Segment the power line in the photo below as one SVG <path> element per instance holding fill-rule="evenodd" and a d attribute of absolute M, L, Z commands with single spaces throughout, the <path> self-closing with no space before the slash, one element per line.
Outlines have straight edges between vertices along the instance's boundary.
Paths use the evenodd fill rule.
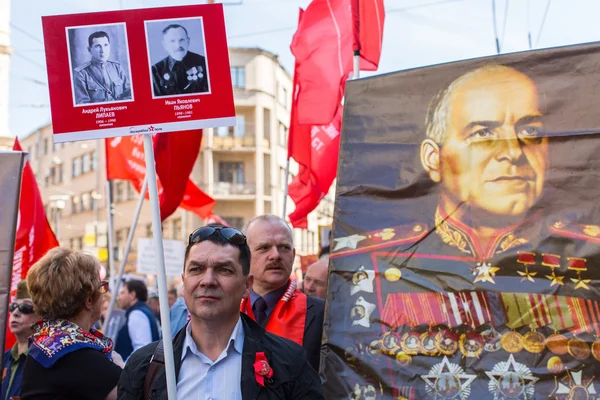
<path fill-rule="evenodd" d="M 526 13 L 528 40 L 529 49 L 531 50 L 532 48 L 532 39 L 531 32 L 530 13 L 530 0 L 527 0 L 526 5 Z"/>
<path fill-rule="evenodd" d="M 31 34 L 25 30 L 19 27 L 13 23 L 11 21 L 10 26 L 13 28 L 17 31 L 25 35 L 31 39 L 43 45 L 44 44 L 42 40 L 41 40 L 37 37 Z"/>
<path fill-rule="evenodd" d="M 497 23 L 496 8 L 496 4 L 495 0 L 492 0 L 492 10 L 493 26 L 493 30 L 494 34 L 497 53 L 498 55 L 501 52 L 499 39 L 498 36 Z"/>
<path fill-rule="evenodd" d="M 24 56 L 18 52 L 13 52 L 12 54 L 27 61 L 33 65 L 34 65 L 43 70 L 46 71 L 46 67 L 43 65 L 25 56 Z"/>
<path fill-rule="evenodd" d="M 541 24 L 536 41 L 535 47 L 537 48 L 538 46 L 545 23 L 547 17 L 551 2 L 551 0 L 548 0 L 546 6 Z"/>
<path fill-rule="evenodd" d="M 504 16 L 503 26 L 501 39 L 501 43 L 503 46 L 505 37 L 507 23 L 508 15 L 509 4 L 509 0 L 504 0 L 506 1 L 505 5 Z"/>

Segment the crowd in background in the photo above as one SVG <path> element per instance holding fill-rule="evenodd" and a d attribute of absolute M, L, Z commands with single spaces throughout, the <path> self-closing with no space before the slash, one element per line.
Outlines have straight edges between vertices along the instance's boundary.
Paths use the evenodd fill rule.
<path fill-rule="evenodd" d="M 291 229 L 282 219 L 271 215 L 262 215 L 250 221 L 242 232 L 216 224 L 198 229 L 190 235 L 182 268 L 182 285 L 168 291 L 177 378 L 177 398 L 196 398 L 200 394 L 212 393 L 218 399 L 241 399 L 242 393 L 257 391 L 255 398 L 322 398 L 318 374 L 328 272 L 328 247 L 321 250 L 318 261 L 308 267 L 301 283 L 291 279 L 293 265 L 296 257 Z M 10 306 L 9 328 L 17 338 L 17 344 L 5 353 L 0 400 L 57 398 L 64 399 L 166 399 L 165 367 L 155 362 L 162 357 L 161 327 L 158 292 L 142 280 L 130 279 L 122 283 L 118 293 L 109 291 L 108 282 L 100 280 L 100 264 L 93 256 L 56 247 L 33 266 L 25 280 L 19 283 L 16 297 Z M 257 354 L 267 354 L 264 360 L 252 359 L 247 355 L 249 346 L 256 346 Z M 247 371 L 259 361 L 267 364 L 263 371 Z M 111 297 L 116 295 L 116 306 L 106 322 Z M 262 375 L 271 385 L 259 382 Z M 232 385 L 232 379 L 239 379 L 239 385 Z"/>

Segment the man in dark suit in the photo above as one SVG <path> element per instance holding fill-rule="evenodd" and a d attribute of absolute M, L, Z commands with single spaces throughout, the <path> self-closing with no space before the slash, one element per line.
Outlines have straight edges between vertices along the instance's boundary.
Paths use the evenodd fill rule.
<path fill-rule="evenodd" d="M 194 93 L 203 93 L 209 91 L 205 57 L 201 55 L 188 51 L 190 42 L 187 30 L 182 25 L 172 24 L 163 29 L 163 38 L 162 42 L 163 46 L 169 55 L 157 63 L 152 68 L 153 85 L 154 95 L 158 96 L 176 95 Z"/>
<path fill-rule="evenodd" d="M 251 272 L 254 276 L 254 284 L 250 297 L 242 301 L 241 310 L 249 315 L 268 331 L 291 340 L 303 346 L 307 350 L 309 362 L 315 369 L 319 369 L 325 300 L 308 296 L 297 289 L 295 280 L 290 280 L 295 254 L 292 231 L 285 221 L 275 215 L 263 215 L 250 220 L 245 229 L 251 253 Z"/>
<path fill-rule="evenodd" d="M 190 323 L 176 335 L 173 341 L 175 368 L 177 380 L 177 399 L 216 398 L 248 400 L 253 399 L 324 399 L 318 374 L 308 363 L 306 352 L 302 347 L 286 339 L 268 333 L 247 316 L 238 312 L 241 299 L 249 296 L 253 283 L 253 277 L 250 273 L 250 252 L 244 235 L 236 229 L 215 224 L 199 228 L 190 235 L 185 257 L 184 271 L 182 275 L 184 299 L 191 316 Z M 155 342 L 140 349 L 131 356 L 121 376 L 118 387 L 118 400 L 167 399 L 167 391 L 162 342 Z"/>

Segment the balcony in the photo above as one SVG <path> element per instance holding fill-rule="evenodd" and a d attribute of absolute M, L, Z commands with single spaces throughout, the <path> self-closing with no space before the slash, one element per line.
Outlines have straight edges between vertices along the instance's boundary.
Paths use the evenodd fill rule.
<path fill-rule="evenodd" d="M 256 140 L 254 136 L 234 137 L 224 137 L 214 136 L 212 145 L 213 149 L 218 150 L 238 150 L 253 151 L 256 147 Z M 270 149 L 270 141 L 267 139 L 263 139 L 262 142 L 263 149 L 268 150 Z"/>
<path fill-rule="evenodd" d="M 213 185 L 213 192 L 212 190 L 214 196 L 254 196 L 256 193 L 256 187 L 255 183 L 246 183 L 218 182 L 214 182 Z"/>

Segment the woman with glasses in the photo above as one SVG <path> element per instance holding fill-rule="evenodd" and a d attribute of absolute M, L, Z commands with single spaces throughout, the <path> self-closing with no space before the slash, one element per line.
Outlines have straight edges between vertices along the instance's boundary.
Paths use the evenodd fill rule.
<path fill-rule="evenodd" d="M 97 259 L 90 255 L 71 251 L 63 248 L 52 249 L 30 269 L 27 278 L 27 286 L 36 311 L 43 319 L 34 326 L 35 333 L 30 337 L 31 343 L 25 366 L 21 395 L 21 400 L 45 399 L 79 400 L 92 399 L 116 399 L 116 386 L 122 370 L 122 358 L 112 351 L 113 345 L 111 340 L 92 328 L 100 316 L 104 292 L 108 292 L 108 282 L 99 280 L 100 265 Z"/>
<path fill-rule="evenodd" d="M 4 363 L 0 394 L 0 400 L 8 400 L 16 398 L 20 395 L 25 362 L 28 352 L 28 338 L 33 332 L 31 325 L 40 319 L 34 311 L 33 303 L 27 290 L 26 281 L 23 280 L 18 283 L 15 299 L 9 306 L 9 328 L 11 333 L 16 337 L 17 341 L 11 349 L 6 351 L 4 355 L 3 362 Z"/>

